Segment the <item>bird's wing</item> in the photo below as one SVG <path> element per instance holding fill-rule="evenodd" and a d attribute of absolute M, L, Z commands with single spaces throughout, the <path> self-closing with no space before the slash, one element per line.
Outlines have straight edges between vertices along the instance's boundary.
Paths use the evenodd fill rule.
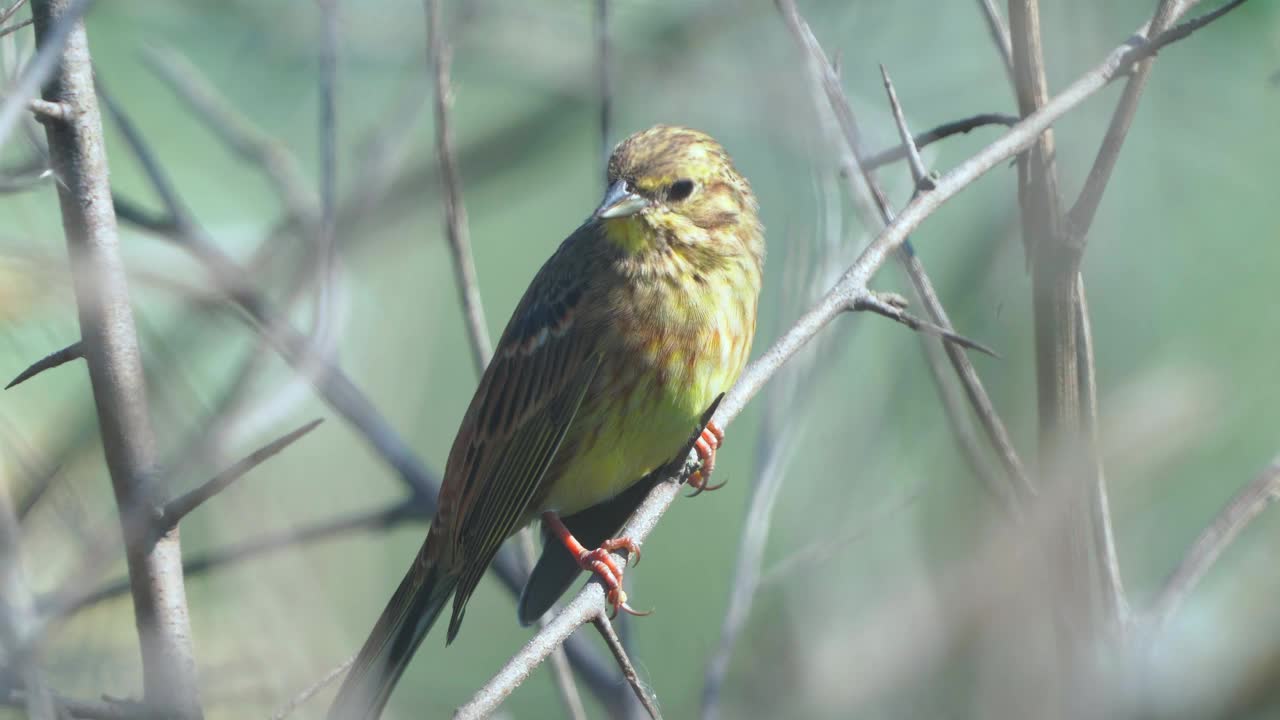
<path fill-rule="evenodd" d="M 449 507 L 451 539 L 461 573 L 449 635 L 455 635 L 465 603 L 503 541 L 515 530 L 537 492 L 599 366 L 600 356 L 595 347 L 596 333 L 585 327 L 582 308 L 589 301 L 581 257 L 576 257 L 568 241 L 535 277 L 501 338 L 465 418 L 450 455 L 441 504 Z"/>

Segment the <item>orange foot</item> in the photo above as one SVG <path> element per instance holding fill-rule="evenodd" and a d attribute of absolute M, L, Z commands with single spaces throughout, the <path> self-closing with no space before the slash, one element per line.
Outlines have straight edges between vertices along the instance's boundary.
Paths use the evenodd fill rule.
<path fill-rule="evenodd" d="M 636 611 L 627 604 L 628 596 L 622 588 L 623 572 L 625 565 L 620 566 L 612 552 L 618 550 L 627 550 L 627 564 L 638 564 L 641 555 L 639 545 L 628 537 L 608 539 L 594 550 L 587 550 L 572 534 L 555 513 L 550 511 L 543 514 L 543 520 L 575 558 L 582 569 L 592 572 L 600 577 L 606 589 L 606 599 L 612 609 L 612 616 L 616 616 L 620 610 L 635 616 L 643 616 L 651 613 Z"/>
<path fill-rule="evenodd" d="M 695 491 L 689 496 L 696 496 L 705 491 L 715 491 L 725 486 L 724 482 L 714 485 L 708 484 L 708 480 L 714 470 L 716 452 L 724 440 L 724 431 L 712 420 L 707 425 L 694 445 L 702 463 L 701 467 L 690 476 L 687 482 Z"/>

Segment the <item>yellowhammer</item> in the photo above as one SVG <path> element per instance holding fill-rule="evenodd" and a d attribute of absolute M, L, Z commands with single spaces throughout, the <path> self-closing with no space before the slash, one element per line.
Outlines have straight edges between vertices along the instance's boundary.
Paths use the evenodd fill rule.
<path fill-rule="evenodd" d="M 608 191 L 595 213 L 567 238 L 537 274 L 513 314 L 464 417 L 448 458 L 435 517 L 421 550 L 360 651 L 330 711 L 330 718 L 377 718 L 402 672 L 452 594 L 454 599 L 447 643 L 458 633 L 467 601 L 504 540 L 537 518 L 563 544 L 549 542 L 519 601 L 518 616 L 526 624 L 543 615 L 583 568 L 602 576 L 613 608 L 630 611 L 620 585 L 622 569 L 609 551 L 639 552 L 630 539 L 613 537 L 644 495 L 638 481 L 679 453 L 713 401 L 736 381 L 746 362 L 754 333 L 764 251 L 763 233 L 753 192 L 719 143 L 704 133 L 681 127 L 657 126 L 628 137 L 614 150 L 608 165 Z M 689 484 L 705 490 L 722 433 L 712 424 L 696 440 L 703 467 Z"/>

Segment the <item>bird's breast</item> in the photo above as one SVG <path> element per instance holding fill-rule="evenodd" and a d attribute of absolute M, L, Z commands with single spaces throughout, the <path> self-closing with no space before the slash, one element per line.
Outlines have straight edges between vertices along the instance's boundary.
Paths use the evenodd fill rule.
<path fill-rule="evenodd" d="M 663 282 L 624 288 L 611 299 L 610 321 L 601 328 L 602 364 L 561 449 L 566 460 L 538 511 L 552 509 L 568 515 L 612 497 L 672 458 L 692 435 L 705 409 L 735 382 L 747 360 L 754 331 L 759 276 L 730 269 L 687 277 L 683 282 Z"/>

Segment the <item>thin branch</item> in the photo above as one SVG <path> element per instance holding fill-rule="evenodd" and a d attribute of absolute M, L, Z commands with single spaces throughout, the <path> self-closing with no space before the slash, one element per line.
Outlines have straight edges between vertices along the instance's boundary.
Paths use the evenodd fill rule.
<path fill-rule="evenodd" d="M 136 127 L 108 93 L 100 91 L 104 104 L 136 157 L 172 220 L 175 230 L 170 236 L 202 264 L 220 290 L 252 320 L 255 328 L 291 366 L 305 377 L 332 408 L 357 430 L 413 491 L 432 502 L 439 486 L 434 477 L 416 457 L 408 445 L 328 353 L 322 353 L 271 304 L 265 294 L 251 284 L 248 273 L 216 245 L 191 214 Z"/>
<path fill-rule="evenodd" d="M 474 366 L 478 375 L 482 375 L 493 352 L 486 325 L 470 243 L 466 211 L 461 194 L 461 184 L 456 164 L 449 121 L 449 109 L 452 99 L 449 75 L 451 52 L 443 32 L 440 0 L 424 0 L 427 23 L 427 39 L 431 61 L 434 68 L 435 98 L 435 141 L 444 193 L 445 229 L 451 252 L 457 286 L 469 336 Z"/>
<path fill-rule="evenodd" d="M 34 22 L 32 19 L 28 19 L 7 27 L 0 28 L 0 38 L 7 36 L 33 24 Z"/>
<path fill-rule="evenodd" d="M 54 23 L 47 25 L 36 23 L 37 49 L 35 56 L 25 65 L 15 85 L 7 91 L 7 95 L 0 107 L 0 147 L 5 147 L 10 135 L 29 110 L 29 102 L 40 94 L 41 89 L 54 71 L 70 35 L 94 0 L 71 0 Z M 11 6 L 16 11 L 17 6 Z"/>
<path fill-rule="evenodd" d="M 24 370 L 3 389 L 8 390 L 43 372 L 84 357 L 82 341 L 77 341 L 64 348 L 48 355 L 37 361 Z"/>
<path fill-rule="evenodd" d="M 934 190 L 914 198 L 857 259 L 824 297 L 815 303 L 778 341 L 749 367 L 717 408 L 714 420 L 725 429 L 781 366 L 848 307 L 860 292 L 866 292 L 866 284 L 915 229 L 936 210 L 991 169 L 999 166 L 1035 142 L 1037 137 L 1059 119 L 1121 75 L 1135 61 L 1163 44 L 1163 35 L 1151 44 L 1122 45 L 1039 109 L 1016 124 L 1010 131 L 940 178 Z M 485 684 L 461 710 L 463 717 L 480 717 L 495 710 L 553 650 L 581 626 L 605 610 L 605 595 L 602 585 L 593 579 Z M 658 483 L 618 534 L 642 543 L 678 495 L 682 482 L 700 464 L 693 453 L 684 456 L 676 472 L 660 471 L 669 481 Z"/>
<path fill-rule="evenodd" d="M 1018 121 L 1018 116 L 998 113 L 984 113 L 946 123 L 914 136 L 913 141 L 918 149 L 958 134 L 965 134 L 980 127 L 997 126 L 1010 127 Z M 868 155 L 862 159 L 862 166 L 868 170 L 874 170 L 906 157 L 908 152 L 908 146 L 903 143 L 892 148 Z"/>
<path fill-rule="evenodd" d="M 938 388 L 958 443 L 977 475 L 987 480 L 988 486 L 1012 508 L 1017 507 L 1018 498 L 1032 495 L 1031 484 L 1007 430 L 967 355 L 950 343 L 944 343 L 943 347 L 988 438 L 1002 464 L 1006 476 L 1001 483 L 992 478 L 979 448 L 975 446 L 971 433 L 967 432 L 964 414 L 956 406 L 932 350 L 927 353 L 933 378 Z M 860 170 L 871 197 L 871 204 L 887 226 L 893 222 L 894 215 L 872 172 L 859 156 L 861 141 L 856 118 L 830 63 L 812 31 L 791 0 L 778 0 L 777 5 L 791 33 L 811 61 L 845 141 L 843 153 L 849 166 Z M 942 327 L 950 327 L 950 321 L 922 264 L 906 241 L 897 254 L 933 322 Z M 851 191 L 857 199 L 864 190 L 850 177 Z"/>
<path fill-rule="evenodd" d="M 0 24 L 7 22 L 26 4 L 26 0 L 16 0 L 12 4 L 0 11 Z"/>
<path fill-rule="evenodd" d="M 993 357 L 999 357 L 993 350 L 982 344 L 934 324 L 920 319 L 905 311 L 906 299 L 891 293 L 867 291 L 854 300 L 853 309 L 859 311 L 869 311 L 895 321 L 917 332 L 930 336 L 940 338 L 954 344 L 980 352 Z"/>
<path fill-rule="evenodd" d="M 898 99 L 895 89 L 885 66 L 881 63 L 880 70 L 899 136 L 907 150 L 906 154 L 916 190 L 923 191 L 931 188 L 925 186 L 928 173 L 906 121 L 904 113 Z"/>
<path fill-rule="evenodd" d="M 45 125 L 51 164 L 60 181 L 57 185 L 71 264 L 84 348 L 107 462 L 126 539 L 126 555 L 142 654 L 144 693 L 148 704 L 178 718 L 201 718 L 198 687 L 183 580 L 180 543 L 176 529 L 148 543 L 129 532 L 128 516 L 138 507 L 158 506 L 153 480 L 158 467 L 154 433 L 150 422 L 145 382 L 125 271 L 120 257 L 101 124 L 94 89 L 87 36 L 79 14 L 84 5 L 73 0 L 37 0 L 32 7 L 41 55 L 69 18 L 74 18 L 44 93 L 45 99 L 66 104 L 74 110 L 69 122 Z"/>
<path fill-rule="evenodd" d="M 611 51 L 609 27 L 609 0 L 595 0 L 594 29 L 596 44 L 596 62 L 597 84 L 600 104 L 599 120 L 601 151 L 600 162 L 602 175 L 607 175 L 607 165 L 611 152 L 613 97 L 611 81 Z"/>
<path fill-rule="evenodd" d="M 988 32 L 1000 56 L 1004 68 L 1010 79 L 1011 85 L 1014 81 L 1013 71 L 1012 48 L 1009 29 L 1001 15 L 995 0 L 978 0 Z"/>
<path fill-rule="evenodd" d="M 1179 565 L 1169 576 L 1152 606 L 1151 618 L 1157 630 L 1168 623 L 1222 554 L 1239 536 L 1248 525 L 1261 514 L 1266 507 L 1280 498 L 1280 457 L 1277 457 L 1256 477 L 1233 497 L 1195 541 Z"/>
<path fill-rule="evenodd" d="M 1148 58 L 1136 64 L 1125 86 L 1096 157 L 1079 195 L 1067 216 L 1067 231 L 1072 234 L 1074 243 L 1083 245 L 1117 161 L 1123 144 L 1136 114 L 1138 105 L 1154 63 L 1154 58 Z M 1179 0 L 1162 0 L 1149 26 L 1147 37 L 1155 37 L 1165 30 L 1174 22 Z M 1221 7 L 1215 12 L 1224 13 L 1245 0 L 1236 0 Z M 1182 13 L 1197 3 L 1193 1 Z"/>
<path fill-rule="evenodd" d="M 291 154 L 275 139 L 257 127 L 226 101 L 191 62 L 174 49 L 154 47 L 145 49 L 142 56 L 145 63 L 214 135 L 244 161 L 259 168 L 266 176 L 289 214 L 307 226 L 315 223 L 317 202 L 306 175 Z"/>
<path fill-rule="evenodd" d="M 247 474 L 253 469 L 278 453 L 320 425 L 324 419 L 316 419 L 260 448 L 193 490 L 169 501 L 164 505 L 156 519 L 160 526 L 158 529 L 164 531 L 177 526 L 185 516 Z"/>
<path fill-rule="evenodd" d="M 338 25 L 337 0 L 316 0 L 322 16 L 322 28 L 319 46 L 318 94 L 319 100 L 318 117 L 320 169 L 319 191 L 320 214 L 316 237 L 317 286 L 316 291 L 313 342 L 323 342 L 332 315 L 333 295 L 336 291 L 336 262 L 337 151 L 336 104 Z"/>
<path fill-rule="evenodd" d="M 325 675 L 301 691 L 271 716 L 271 720 L 283 720 L 338 678 L 354 663 L 357 656 L 353 654 L 341 663 L 328 671 Z"/>
<path fill-rule="evenodd" d="M 603 612 L 594 618 L 593 623 L 605 641 L 622 671 L 624 676 L 642 705 L 652 720 L 661 720 L 662 715 L 656 704 L 656 700 L 640 679 L 620 639 L 607 615 Z"/>

